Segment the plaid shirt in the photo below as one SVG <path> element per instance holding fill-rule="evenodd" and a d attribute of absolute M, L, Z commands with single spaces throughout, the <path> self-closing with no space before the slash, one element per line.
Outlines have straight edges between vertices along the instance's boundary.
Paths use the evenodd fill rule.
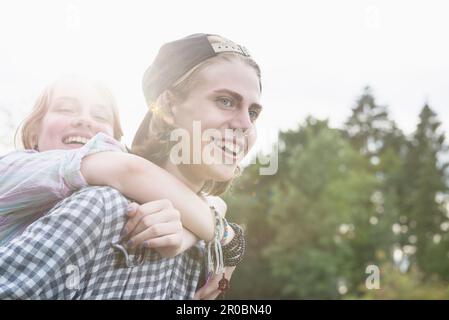
<path fill-rule="evenodd" d="M 127 253 L 132 261 L 138 252 L 123 252 L 116 247 L 126 220 L 125 212 L 128 204 L 127 199 L 114 189 L 107 187 L 89 187 L 83 189 L 57 204 L 51 211 L 29 226 L 22 234 L 0 248 L 0 299 L 191 299 L 196 291 L 202 267 L 204 251 L 204 242 L 200 241 L 193 247 L 182 254 L 172 258 L 164 258 L 155 251 L 150 249 L 142 264 L 132 267 L 126 265 Z"/>

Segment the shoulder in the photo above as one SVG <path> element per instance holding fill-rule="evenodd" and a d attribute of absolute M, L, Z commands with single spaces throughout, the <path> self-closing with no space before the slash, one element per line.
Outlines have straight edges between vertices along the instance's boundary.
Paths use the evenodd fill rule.
<path fill-rule="evenodd" d="M 126 146 L 116 140 L 112 137 L 101 132 L 99 133 L 98 133 L 87 142 L 82 148 L 90 150 L 91 152 L 104 151 L 116 151 L 127 152 Z"/>
<path fill-rule="evenodd" d="M 16 161 L 17 159 L 21 159 L 25 157 L 31 157 L 38 153 L 40 153 L 34 150 L 17 150 L 8 153 L 4 155 L 0 156 L 0 161 Z"/>

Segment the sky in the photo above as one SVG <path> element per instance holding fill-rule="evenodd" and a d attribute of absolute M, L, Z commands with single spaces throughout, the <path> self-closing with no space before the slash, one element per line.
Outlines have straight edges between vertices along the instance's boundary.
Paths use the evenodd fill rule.
<path fill-rule="evenodd" d="M 417 123 L 419 111 L 426 101 L 438 113 L 444 130 L 449 133 L 449 18 L 449 1 L 348 1 L 256 1 L 252 0 L 128 1 L 70 0 L 46 1 L 0 0 L 0 108 L 6 109 L 18 122 L 26 115 L 44 86 L 61 75 L 75 73 L 99 79 L 108 84 L 118 100 L 125 134 L 124 141 L 129 144 L 146 109 L 141 88 L 141 77 L 163 43 L 194 33 L 202 32 L 219 34 L 247 47 L 261 67 L 263 88 L 262 101 L 264 109 L 258 121 L 259 140 L 255 150 L 265 148 L 276 140 L 276 132 L 296 127 L 309 115 L 322 119 L 328 118 L 332 126 L 340 126 L 349 115 L 356 99 L 367 84 L 371 87 L 378 102 L 388 106 L 392 117 L 406 133 L 412 133 Z M 13 131 L 2 125 L 8 140 Z"/>

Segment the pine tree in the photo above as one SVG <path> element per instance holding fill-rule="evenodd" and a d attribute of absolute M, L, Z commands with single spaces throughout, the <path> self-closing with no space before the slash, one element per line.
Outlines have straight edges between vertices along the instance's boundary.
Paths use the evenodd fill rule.
<path fill-rule="evenodd" d="M 449 260 L 449 234 L 441 228 L 442 223 L 448 220 L 447 214 L 439 198 L 447 193 L 447 187 L 445 173 L 448 164 L 444 162 L 442 157 L 447 150 L 444 133 L 440 130 L 441 124 L 435 112 L 426 104 L 420 113 L 419 117 L 420 121 L 409 145 L 405 170 L 406 170 L 408 184 L 405 198 L 403 211 L 407 213 L 412 245 L 416 245 L 416 263 L 427 276 L 438 275 L 449 280 L 449 271 L 447 267 Z"/>
<path fill-rule="evenodd" d="M 352 110 L 352 114 L 346 122 L 345 127 L 346 134 L 353 146 L 362 154 L 375 164 L 379 161 L 378 157 L 382 155 L 384 151 L 391 147 L 396 148 L 401 146 L 403 141 L 403 134 L 397 127 L 394 121 L 389 118 L 387 107 L 377 104 L 369 86 L 367 86 L 358 100 L 357 99 L 356 105 Z"/>
<path fill-rule="evenodd" d="M 377 187 L 371 196 L 371 201 L 366 204 L 366 212 L 374 208 L 375 214 L 370 221 L 376 226 L 377 233 L 372 240 L 378 251 L 383 255 L 391 251 L 392 247 L 402 243 L 403 234 L 394 234 L 391 227 L 401 221 L 401 201 L 404 191 L 405 176 L 402 168 L 405 160 L 406 150 L 406 138 L 393 120 L 389 116 L 387 107 L 378 104 L 369 87 L 365 87 L 363 92 L 352 110 L 352 114 L 346 122 L 344 134 L 356 150 L 369 161 L 368 169 L 378 181 Z M 367 233 L 372 232 L 367 225 Z M 366 239 L 367 246 L 370 239 Z"/>

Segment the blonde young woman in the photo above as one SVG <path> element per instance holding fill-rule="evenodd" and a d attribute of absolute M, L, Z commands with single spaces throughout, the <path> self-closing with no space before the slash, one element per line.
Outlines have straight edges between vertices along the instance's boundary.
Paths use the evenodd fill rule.
<path fill-rule="evenodd" d="M 146 224 L 140 223 L 150 215 L 142 209 L 127 222 L 124 213 L 127 207 L 127 199 L 114 189 L 106 187 L 83 189 L 58 204 L 52 211 L 31 225 L 25 233 L 14 239 L 0 259 L 0 267 L 3 279 L 14 286 L 5 288 L 4 292 L 14 290 L 14 297 L 33 297 L 82 299 L 89 298 L 152 299 L 187 299 L 192 298 L 213 299 L 223 290 L 236 264 L 241 260 L 244 244 L 241 228 L 235 225 L 226 225 L 216 214 L 218 223 L 215 229 L 215 241 L 209 242 L 207 253 L 211 252 L 211 242 L 218 255 L 210 257 L 204 266 L 204 242 L 197 242 L 197 238 L 187 231 L 183 239 L 185 251 L 177 256 L 164 258 L 157 252 L 133 247 L 132 243 L 123 244 L 119 233 L 124 229 L 144 233 Z M 144 93 L 155 114 L 146 116 L 136 136 L 133 147 L 135 153 L 161 166 L 180 180 L 193 191 L 202 195 L 221 193 L 239 170 L 237 165 L 248 146 L 248 137 L 252 136 L 254 123 L 260 110 L 260 76 L 258 67 L 243 48 L 219 37 L 209 37 L 205 35 L 195 35 L 164 45 L 144 78 Z M 190 134 L 194 133 L 193 127 L 194 119 L 202 124 L 202 130 L 216 129 L 219 134 L 229 128 L 234 134 L 230 138 L 216 133 L 200 145 L 201 152 L 212 144 L 215 158 L 227 158 L 224 163 L 174 163 L 169 159 L 167 150 L 172 145 L 167 139 L 167 133 L 176 128 L 183 129 Z M 197 291 L 201 270 L 208 271 L 206 284 Z M 17 271 L 30 271 L 24 276 Z M 128 264 L 120 263 L 124 256 Z M 26 284 L 20 281 L 26 277 Z"/>
<path fill-rule="evenodd" d="M 143 81 L 143 88 L 147 104 L 150 109 L 136 134 L 132 148 L 133 152 L 161 166 L 182 181 L 197 193 L 221 195 L 240 171 L 238 165 L 255 140 L 255 123 L 262 109 L 260 102 L 261 93 L 260 68 L 244 47 L 217 35 L 195 34 L 164 45 L 160 50 L 154 62 L 146 71 Z M 234 267 L 228 267 L 224 275 L 217 275 L 195 294 L 197 298 L 215 298 L 220 292 L 217 288 L 218 281 L 231 275 Z M 181 156 L 177 147 L 183 144 L 172 137 L 188 137 L 189 147 L 180 148 Z"/>

